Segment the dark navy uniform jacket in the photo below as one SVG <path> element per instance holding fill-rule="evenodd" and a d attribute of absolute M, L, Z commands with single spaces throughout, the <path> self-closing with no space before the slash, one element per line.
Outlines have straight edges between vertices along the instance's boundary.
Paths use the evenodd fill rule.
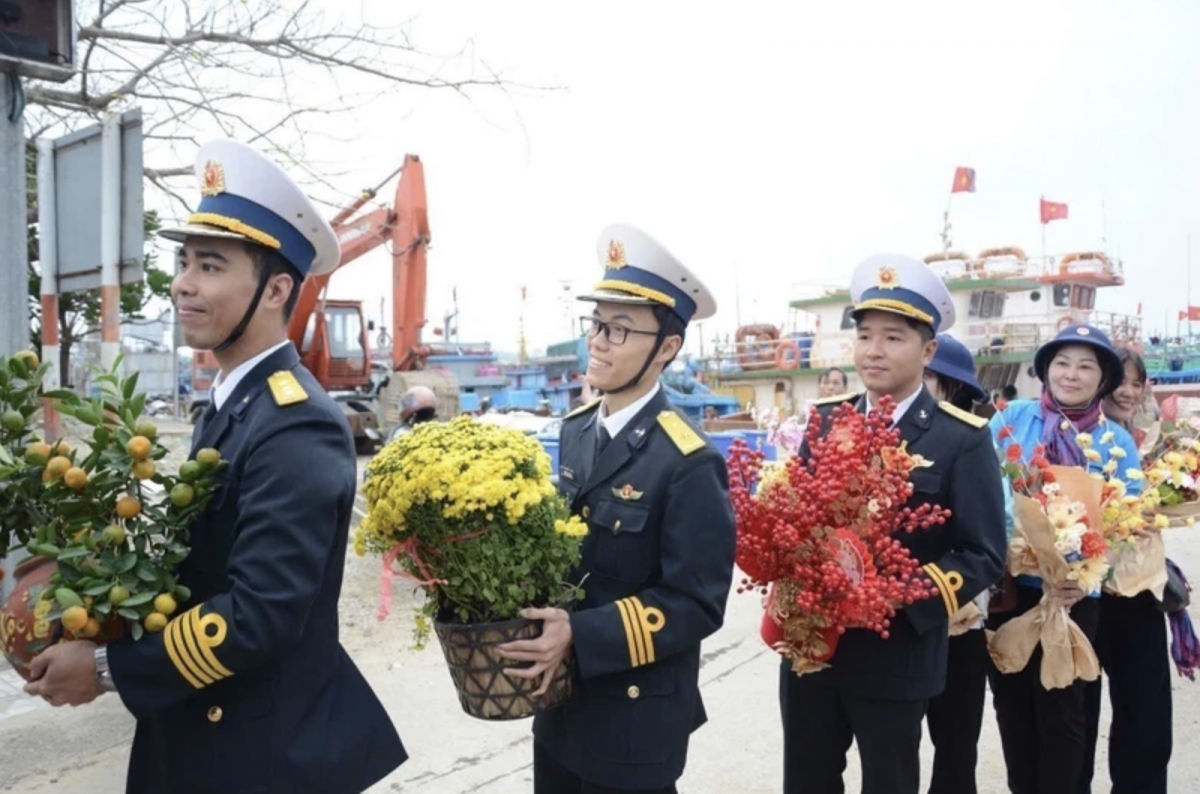
<path fill-rule="evenodd" d="M 535 739 L 558 761 L 584 780 L 599 786 L 626 789 L 669 787 L 683 772 L 690 733 L 707 721 L 698 685 L 701 640 L 720 628 L 732 580 L 735 546 L 735 529 L 725 462 L 718 450 L 671 407 L 661 390 L 611 441 L 596 462 L 597 403 L 569 415 L 562 428 L 559 488 L 589 527 L 579 574 L 586 574 L 584 599 L 572 613 L 571 624 L 580 677 L 571 700 L 535 717 Z"/>
<path fill-rule="evenodd" d="M 127 782 L 130 794 L 232 794 L 236 792 L 348 794 L 361 792 L 401 764 L 407 756 L 388 715 L 339 642 L 337 610 L 356 483 L 356 460 L 351 433 L 340 409 L 302 365 L 289 344 L 260 362 L 236 387 L 218 413 L 197 428 L 193 448 L 216 447 L 227 462 L 216 497 L 190 530 L 191 552 L 180 567 L 179 578 L 193 592 L 162 632 L 110 645 L 109 662 L 119 696 L 138 721 Z"/>
<path fill-rule="evenodd" d="M 931 467 L 914 469 L 909 476 L 914 490 L 907 504 L 913 507 L 928 503 L 949 509 L 953 514 L 944 525 L 895 536 L 914 554 L 940 593 L 901 610 L 892 620 L 889 640 L 869 630 L 850 629 L 840 639 L 829 669 L 814 674 L 833 686 L 868 697 L 899 701 L 928 699 L 941 693 L 945 684 L 948 644 L 948 618 L 1001 578 L 1007 548 L 1003 482 L 998 458 L 986 421 L 937 400 L 924 388 L 897 424 L 908 451 L 932 462 Z M 834 408 L 845 402 L 855 402 L 860 411 L 865 410 L 865 395 L 844 395 L 817 403 L 826 431 Z M 807 455 L 806 445 L 799 454 Z"/>

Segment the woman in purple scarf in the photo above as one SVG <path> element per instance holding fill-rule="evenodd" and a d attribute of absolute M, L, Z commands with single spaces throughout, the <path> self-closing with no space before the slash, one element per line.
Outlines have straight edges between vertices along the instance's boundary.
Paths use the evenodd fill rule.
<path fill-rule="evenodd" d="M 990 423 L 1001 455 L 1015 442 L 1027 464 L 1039 445 L 1051 464 L 1080 467 L 1099 473 L 1114 453 L 1129 463 L 1117 466 L 1119 475 L 1138 464 L 1137 449 L 1129 433 L 1114 423 L 1108 423 L 1102 411 L 1102 399 L 1122 384 L 1123 366 L 1105 333 L 1091 326 L 1069 326 L 1037 351 L 1033 368 L 1043 385 L 1040 400 L 1014 401 L 994 416 Z M 1002 675 L 994 667 L 988 672 L 1005 756 L 1009 788 L 1013 794 L 1069 794 L 1076 791 L 1087 755 L 1085 682 L 1078 680 L 1067 688 L 1046 690 L 1040 682 L 1041 649 L 1036 650 L 1023 672 Z M 1099 592 L 1087 593 L 1074 584 L 1056 589 L 1049 595 L 1070 608 L 1071 618 L 1094 641 L 1099 619 Z M 993 630 L 1037 605 L 1043 596 L 1042 582 L 1038 577 L 1020 576 L 1015 583 L 1015 605 L 1005 612 L 1002 605 L 992 606 L 987 627 Z M 1076 437 L 1084 432 L 1105 442 L 1093 444 L 1093 459 L 1089 460 Z M 1129 494 L 1140 493 L 1140 480 L 1125 480 Z"/>

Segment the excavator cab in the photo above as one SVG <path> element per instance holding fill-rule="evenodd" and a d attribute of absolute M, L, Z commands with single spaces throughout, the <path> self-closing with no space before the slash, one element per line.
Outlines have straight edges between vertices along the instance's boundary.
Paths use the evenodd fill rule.
<path fill-rule="evenodd" d="M 315 311 L 309 318 L 300 352 L 302 363 L 325 384 L 328 391 L 356 391 L 370 386 L 370 365 L 365 324 L 361 303 L 354 301 L 326 300 L 323 314 Z M 317 323 L 323 323 L 325 334 L 318 333 Z M 321 344 L 328 345 L 322 356 Z"/>

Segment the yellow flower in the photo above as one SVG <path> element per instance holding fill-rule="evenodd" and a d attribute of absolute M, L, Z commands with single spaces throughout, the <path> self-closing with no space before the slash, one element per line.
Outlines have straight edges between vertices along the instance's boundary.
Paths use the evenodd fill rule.
<path fill-rule="evenodd" d="M 1115 437 L 1113 431 L 1108 431 L 1103 434 L 1100 440 L 1102 444 L 1112 444 Z"/>
<path fill-rule="evenodd" d="M 1091 433 L 1079 433 L 1076 437 L 1076 443 L 1082 448 L 1087 449 L 1091 447 L 1093 440 Z"/>
<path fill-rule="evenodd" d="M 1125 477 L 1132 481 L 1137 481 L 1144 480 L 1145 476 L 1141 469 L 1131 468 L 1125 471 Z"/>
<path fill-rule="evenodd" d="M 1189 527 L 1195 526 L 1196 521 L 1194 517 L 1188 516 L 1185 520 L 1185 525 Z"/>
<path fill-rule="evenodd" d="M 1090 461 L 1095 462 L 1100 462 L 1102 459 L 1100 452 L 1091 448 L 1085 447 L 1084 450 L 1085 457 Z"/>
<path fill-rule="evenodd" d="M 1103 469 L 1104 473 L 1108 475 L 1112 475 L 1116 473 L 1118 465 L 1118 461 L 1114 460 L 1110 460 L 1104 465 Z"/>
<path fill-rule="evenodd" d="M 1168 517 L 1161 514 L 1155 516 L 1154 524 L 1155 528 L 1162 529 L 1168 528 L 1170 525 L 1170 521 Z"/>
<path fill-rule="evenodd" d="M 1117 446 L 1111 446 L 1108 451 L 1111 458 L 1122 459 L 1126 457 L 1126 454 L 1125 450 Z"/>
<path fill-rule="evenodd" d="M 556 520 L 554 528 L 556 532 L 573 537 L 583 537 L 587 535 L 588 531 L 587 525 L 576 516 L 572 516 L 567 520 Z"/>

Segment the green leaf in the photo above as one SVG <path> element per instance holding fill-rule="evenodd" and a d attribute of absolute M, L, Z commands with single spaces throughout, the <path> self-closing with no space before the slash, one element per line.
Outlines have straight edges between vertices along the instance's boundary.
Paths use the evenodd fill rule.
<path fill-rule="evenodd" d="M 57 559 L 61 551 L 58 547 L 52 544 L 37 544 L 33 547 L 37 554 L 48 557 L 52 559 Z"/>
<path fill-rule="evenodd" d="M 108 601 L 94 605 L 93 610 L 97 616 L 107 616 L 111 614 L 112 606 Z"/>
<path fill-rule="evenodd" d="M 137 641 L 141 639 L 144 633 L 144 629 L 142 623 L 138 621 L 136 621 L 130 624 L 130 629 L 133 640 Z"/>
<path fill-rule="evenodd" d="M 70 547 L 60 553 L 57 558 L 60 561 L 82 558 L 87 556 L 92 552 L 84 546 L 76 546 Z"/>
<path fill-rule="evenodd" d="M 107 582 L 91 585 L 84 592 L 85 595 L 93 596 L 97 596 L 105 594 L 111 589 L 111 584 Z"/>
<path fill-rule="evenodd" d="M 135 570 L 136 576 L 143 581 L 152 583 L 158 581 L 158 575 L 151 564 L 144 560 L 139 562 Z"/>
<path fill-rule="evenodd" d="M 74 391 L 63 389 L 56 389 L 43 392 L 43 397 L 61 401 L 72 402 L 78 399 L 78 395 Z M 60 404 L 55 406 L 56 411 L 62 412 L 64 407 L 70 407 Z"/>
<path fill-rule="evenodd" d="M 126 379 L 123 385 L 123 390 L 124 399 L 128 401 L 133 397 L 136 391 L 136 387 L 138 380 L 139 373 L 135 371 L 131 376 Z"/>
<path fill-rule="evenodd" d="M 119 558 L 116 568 L 117 572 L 123 574 L 132 571 L 138 562 L 138 556 L 136 552 L 127 552 Z"/>
<path fill-rule="evenodd" d="M 179 602 L 186 602 L 191 598 L 192 594 L 190 588 L 180 585 L 174 588 L 174 594 Z"/>
<path fill-rule="evenodd" d="M 140 615 L 135 610 L 126 608 L 124 604 L 119 608 L 117 610 L 117 614 L 129 620 L 134 621 L 140 620 Z"/>
<path fill-rule="evenodd" d="M 83 606 L 83 602 L 79 595 L 72 590 L 65 588 L 58 588 L 55 592 L 55 599 L 64 607 Z"/>
<path fill-rule="evenodd" d="M 157 593 L 152 591 L 148 591 L 132 596 L 122 603 L 122 607 L 133 607 L 148 603 L 156 597 Z"/>

